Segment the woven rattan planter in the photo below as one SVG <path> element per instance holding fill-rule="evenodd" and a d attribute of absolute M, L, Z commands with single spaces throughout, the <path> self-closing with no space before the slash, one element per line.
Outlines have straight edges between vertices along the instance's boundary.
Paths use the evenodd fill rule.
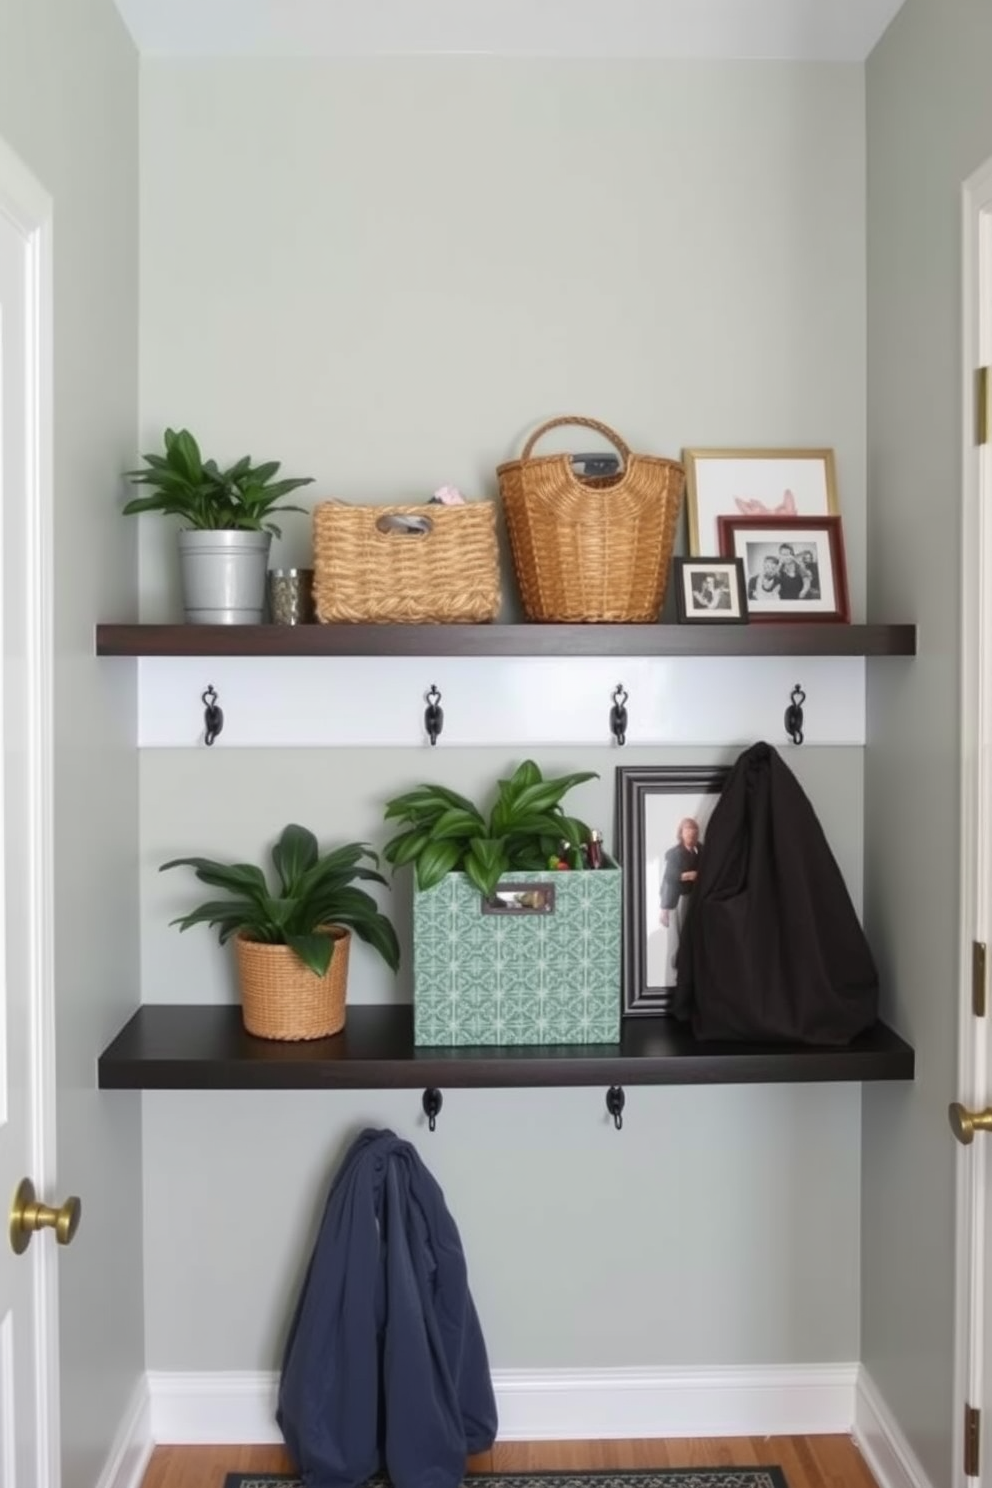
<path fill-rule="evenodd" d="M 328 930 L 335 940 L 335 948 L 327 973 L 321 977 L 310 971 L 287 946 L 266 944 L 250 940 L 240 933 L 235 938 L 235 942 L 245 1028 L 250 1034 L 269 1040 L 300 1041 L 317 1039 L 337 1034 L 345 1024 L 346 991 L 351 932 L 333 925 Z"/>

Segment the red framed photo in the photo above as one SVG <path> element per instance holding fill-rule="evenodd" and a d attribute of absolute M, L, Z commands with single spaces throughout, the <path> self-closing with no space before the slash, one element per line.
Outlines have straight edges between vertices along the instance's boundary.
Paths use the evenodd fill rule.
<path fill-rule="evenodd" d="M 772 516 L 718 517 L 720 549 L 723 556 L 743 562 L 748 615 L 752 622 L 850 622 L 850 608 L 841 519 L 838 515 L 816 517 L 794 517 L 783 519 Z"/>

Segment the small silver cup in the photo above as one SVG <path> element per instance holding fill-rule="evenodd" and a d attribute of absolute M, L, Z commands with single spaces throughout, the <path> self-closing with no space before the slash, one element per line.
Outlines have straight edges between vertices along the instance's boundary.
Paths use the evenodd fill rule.
<path fill-rule="evenodd" d="M 268 574 L 268 595 L 271 620 L 273 624 L 292 625 L 312 623 L 314 618 L 313 591 L 314 570 L 289 568 L 285 569 L 269 569 Z"/>

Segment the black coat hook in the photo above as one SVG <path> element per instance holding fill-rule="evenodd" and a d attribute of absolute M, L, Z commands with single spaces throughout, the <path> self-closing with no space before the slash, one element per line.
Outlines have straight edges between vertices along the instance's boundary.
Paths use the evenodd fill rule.
<path fill-rule="evenodd" d="M 613 1118 L 616 1130 L 621 1131 L 623 1124 L 622 1112 L 625 1104 L 625 1092 L 621 1086 L 611 1086 L 606 1093 L 606 1106 L 609 1113 Z"/>
<path fill-rule="evenodd" d="M 800 684 L 796 684 L 791 694 L 791 702 L 785 713 L 785 729 L 793 744 L 802 745 L 804 737 L 804 718 L 803 705 L 806 699 L 806 695 Z"/>
<path fill-rule="evenodd" d="M 224 724 L 224 716 L 223 711 L 218 705 L 216 692 L 211 684 L 200 697 L 205 707 L 204 721 L 205 733 L 204 743 L 209 747 L 213 745 L 216 739 L 222 731 Z"/>
<path fill-rule="evenodd" d="M 429 1130 L 433 1133 L 436 1127 L 436 1120 L 443 1104 L 443 1095 L 439 1089 L 431 1087 L 424 1090 L 422 1098 L 423 1109 L 428 1119 Z"/>
<path fill-rule="evenodd" d="M 424 717 L 424 725 L 430 741 L 431 746 L 435 746 L 438 738 L 442 731 L 444 718 L 443 710 L 440 705 L 441 699 L 441 694 L 436 685 L 432 684 L 425 696 L 427 704 Z"/>
<path fill-rule="evenodd" d="M 628 723 L 628 716 L 626 706 L 628 695 L 622 684 L 618 684 L 612 695 L 613 703 L 610 714 L 610 728 L 616 739 L 619 747 L 625 746 Z"/>

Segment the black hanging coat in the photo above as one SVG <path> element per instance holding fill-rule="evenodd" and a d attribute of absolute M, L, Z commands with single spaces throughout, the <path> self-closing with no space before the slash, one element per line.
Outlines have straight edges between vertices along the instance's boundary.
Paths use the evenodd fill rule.
<path fill-rule="evenodd" d="M 840 871 L 816 815 L 799 782 L 774 748 L 759 742 L 744 752 L 733 766 L 709 822 L 699 869 L 677 955 L 677 987 L 673 1003 L 674 1016 L 691 1021 L 696 1038 L 707 1040 L 785 1041 L 827 1045 L 843 1045 L 877 1021 L 878 977 L 873 958 Z"/>
<path fill-rule="evenodd" d="M 438 1185 L 412 1146 L 389 1131 L 365 1130 L 351 1147 L 333 1184 L 293 1320 L 281 1372 L 277 1420 L 307 1488 L 357 1488 L 385 1466 L 394 1488 L 459 1488 L 467 1457 L 489 1449 L 496 1436 L 497 1414 L 484 1340 L 468 1285 L 466 1265 L 458 1233 Z"/>

